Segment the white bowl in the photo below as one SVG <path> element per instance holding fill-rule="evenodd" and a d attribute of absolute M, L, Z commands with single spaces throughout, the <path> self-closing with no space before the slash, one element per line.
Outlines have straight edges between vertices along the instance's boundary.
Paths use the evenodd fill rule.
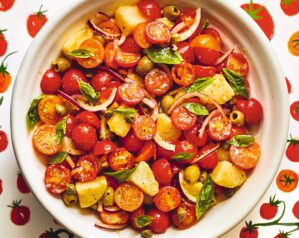
<path fill-rule="evenodd" d="M 233 197 L 211 209 L 200 222 L 191 228 L 181 232 L 171 228 L 164 234 L 158 237 L 197 237 L 208 238 L 220 236 L 232 228 L 246 216 L 261 198 L 273 179 L 278 168 L 285 146 L 288 129 L 288 97 L 285 85 L 284 76 L 267 38 L 250 17 L 233 3 L 221 0 L 205 1 L 182 0 L 184 1 L 167 1 L 185 7 L 189 5 L 195 7 L 201 6 L 207 14 L 213 18 L 232 34 L 235 38 L 246 51 L 251 63 L 251 93 L 262 102 L 264 109 L 264 119 L 258 131 L 257 136 L 262 148 L 262 155 L 258 165 L 246 182 Z M 94 227 L 94 222 L 99 218 L 89 213 L 84 213 L 78 209 L 66 207 L 60 199 L 53 196 L 46 191 L 44 184 L 44 175 L 45 167 L 33 148 L 25 121 L 26 112 L 33 98 L 40 94 L 40 88 L 39 84 L 42 73 L 58 54 L 65 39 L 70 34 L 93 13 L 100 9 L 111 14 L 117 5 L 121 5 L 124 1 L 94 0 L 72 0 L 72 4 L 63 8 L 52 17 L 36 38 L 25 56 L 14 87 L 11 110 L 11 119 L 13 146 L 20 167 L 33 193 L 47 211 L 53 215 L 59 222 L 79 236 L 86 238 L 103 237 L 107 238 L 118 237 L 140 237 L 131 228 L 118 232 L 105 231 Z M 132 3 L 137 1 L 128 1 Z"/>

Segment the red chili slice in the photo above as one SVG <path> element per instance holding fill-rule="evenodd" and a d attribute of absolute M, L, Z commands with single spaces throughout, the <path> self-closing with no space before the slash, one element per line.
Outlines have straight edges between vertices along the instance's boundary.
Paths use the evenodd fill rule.
<path fill-rule="evenodd" d="M 155 121 L 150 117 L 145 115 L 141 116 L 134 121 L 133 128 L 135 135 L 141 140 L 149 140 L 153 139 L 156 133 L 156 129 L 157 130 Z"/>
<path fill-rule="evenodd" d="M 144 96 L 144 91 L 138 86 L 134 84 L 126 83 L 125 83 L 118 87 L 118 91 L 117 93 L 119 97 L 122 101 L 128 105 L 135 105 L 139 103 L 143 100 Z"/>
<path fill-rule="evenodd" d="M 146 27 L 146 38 L 148 42 L 155 44 L 162 44 L 169 43 L 170 41 L 170 32 L 168 28 L 164 23 L 156 21 L 154 21 L 149 23 L 148 23 Z"/>
<path fill-rule="evenodd" d="M 164 94 L 170 89 L 171 85 L 171 80 L 163 70 L 157 69 L 152 69 L 145 77 L 145 81 L 144 81 L 146 89 L 152 94 L 155 95 L 159 96 Z"/>

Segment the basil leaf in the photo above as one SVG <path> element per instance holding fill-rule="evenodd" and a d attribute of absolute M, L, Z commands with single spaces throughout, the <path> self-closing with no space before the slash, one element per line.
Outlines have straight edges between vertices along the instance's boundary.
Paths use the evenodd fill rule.
<path fill-rule="evenodd" d="M 206 29 L 209 25 L 209 21 L 206 19 L 205 19 L 201 28 L 201 32 Z"/>
<path fill-rule="evenodd" d="M 62 119 L 62 120 L 57 123 L 56 128 L 57 141 L 55 142 L 58 144 L 60 144 L 62 140 L 66 133 L 66 122 L 69 116 L 67 116 Z"/>
<path fill-rule="evenodd" d="M 230 144 L 237 147 L 247 147 L 251 145 L 255 142 L 255 137 L 251 135 L 237 135 L 233 137 L 227 142 Z"/>
<path fill-rule="evenodd" d="M 79 88 L 82 95 L 90 101 L 94 103 L 97 103 L 99 98 L 98 94 L 95 91 L 91 85 L 87 83 L 82 81 L 83 80 L 78 80 Z"/>
<path fill-rule="evenodd" d="M 214 197 L 214 190 L 212 178 L 209 174 L 208 176 L 203 185 L 203 186 L 200 191 L 196 201 L 196 215 L 197 219 L 200 219 L 207 211 L 210 207 L 212 203 L 212 201 Z"/>
<path fill-rule="evenodd" d="M 191 159 L 194 155 L 194 153 L 182 152 L 180 153 L 179 153 L 171 157 L 172 159 L 177 160 L 187 160 Z"/>
<path fill-rule="evenodd" d="M 138 216 L 136 219 L 136 225 L 140 228 L 142 228 L 148 225 L 152 222 L 153 218 L 153 217 L 146 215 L 140 215 L 142 216 Z"/>
<path fill-rule="evenodd" d="M 94 56 L 95 54 L 86 49 L 79 49 L 66 53 L 70 56 L 72 56 L 76 58 L 89 58 Z"/>
<path fill-rule="evenodd" d="M 113 112 L 123 115 L 129 115 L 136 114 L 137 112 L 135 109 L 131 108 L 120 108 L 116 109 L 112 109 L 113 111 Z"/>
<path fill-rule="evenodd" d="M 194 81 L 190 86 L 183 90 L 186 92 L 199 92 L 201 91 L 210 85 L 214 80 L 214 78 L 210 77 L 203 77 L 205 78 L 200 78 Z"/>
<path fill-rule="evenodd" d="M 48 159 L 48 164 L 59 164 L 63 162 L 66 158 L 68 155 L 68 153 L 66 152 L 60 152 L 52 156 Z"/>
<path fill-rule="evenodd" d="M 134 168 L 127 170 L 123 170 L 115 172 L 103 172 L 104 174 L 112 177 L 116 179 L 120 183 L 122 183 L 126 181 L 131 174 L 135 171 L 137 167 L 134 167 Z"/>
<path fill-rule="evenodd" d="M 200 116 L 209 115 L 209 110 L 208 112 L 207 108 L 200 104 L 196 103 L 184 103 L 183 105 L 187 110 L 196 115 Z"/>
<path fill-rule="evenodd" d="M 184 61 L 183 60 L 183 59 L 179 52 L 175 50 L 173 50 L 169 47 L 165 47 L 163 48 L 156 46 L 155 46 L 145 50 L 147 55 L 150 59 L 152 61 L 155 63 L 170 64 L 170 65 L 179 64 Z"/>
<path fill-rule="evenodd" d="M 0 107 L 2 105 L 4 98 L 1 94 L 0 99 Z"/>
<path fill-rule="evenodd" d="M 40 101 L 44 96 L 45 95 L 41 95 L 33 100 L 28 111 L 27 112 L 26 118 L 27 124 L 29 128 L 33 128 L 38 122 L 39 121 L 39 117 L 37 109 L 38 105 Z"/>
<path fill-rule="evenodd" d="M 236 94 L 240 95 L 246 98 L 249 98 L 249 93 L 246 87 L 245 80 L 241 75 L 239 75 L 233 71 L 230 70 L 226 68 L 223 68 L 223 72 L 226 78 L 229 80 L 230 84 L 230 85 Z"/>

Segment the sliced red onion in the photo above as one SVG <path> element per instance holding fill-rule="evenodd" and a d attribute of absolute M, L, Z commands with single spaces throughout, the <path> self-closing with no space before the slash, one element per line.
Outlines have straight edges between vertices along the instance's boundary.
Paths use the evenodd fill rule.
<path fill-rule="evenodd" d="M 215 144 L 215 146 L 205 153 L 201 155 L 200 155 L 194 159 L 193 159 L 191 163 L 193 164 L 196 163 L 205 157 L 209 155 L 215 151 L 220 147 L 220 143 L 216 143 L 218 144 Z"/>
<path fill-rule="evenodd" d="M 98 227 L 110 230 L 121 230 L 125 228 L 125 226 L 126 228 L 128 224 L 112 225 L 107 224 L 101 221 L 101 220 L 97 220 L 99 221 L 96 221 L 95 226 Z"/>
<path fill-rule="evenodd" d="M 125 35 L 121 35 L 121 36 L 117 43 L 118 45 L 122 45 L 125 41 L 126 40 L 126 36 Z"/>
<path fill-rule="evenodd" d="M 103 66 L 99 66 L 98 68 L 103 71 L 107 73 L 114 78 L 120 81 L 126 82 L 126 81 L 120 74 L 109 68 Z"/>
<path fill-rule="evenodd" d="M 75 101 L 72 97 L 60 90 L 57 91 L 58 95 L 62 96 L 64 98 L 76 107 L 76 108 L 81 109 L 80 105 Z"/>
<path fill-rule="evenodd" d="M 106 32 L 102 29 L 97 26 L 93 21 L 89 20 L 88 19 L 87 23 L 90 28 L 96 33 L 100 35 L 106 39 L 111 40 L 118 38 L 122 35 L 120 34 L 114 34 Z"/>
<path fill-rule="evenodd" d="M 175 145 L 163 139 L 158 132 L 157 130 L 155 137 L 154 138 L 154 139 L 157 144 L 163 148 L 170 151 L 175 151 Z"/>
<path fill-rule="evenodd" d="M 148 90 L 143 90 L 146 98 L 143 99 L 143 103 L 150 107 L 153 111 L 152 112 L 151 118 L 155 121 L 157 120 L 157 118 L 159 111 L 158 104 L 156 100 L 146 91 Z"/>
<path fill-rule="evenodd" d="M 144 98 L 142 101 L 142 102 L 152 109 L 154 109 L 157 105 L 151 100 L 147 98 Z"/>
<path fill-rule="evenodd" d="M 186 25 L 184 21 L 180 22 L 172 27 L 171 32 L 170 30 L 171 34 L 176 34 L 177 33 L 186 27 Z"/>
<path fill-rule="evenodd" d="M 215 110 L 211 112 L 205 119 L 198 133 L 199 133 L 199 138 L 202 138 L 205 130 L 208 124 L 212 117 L 213 117 L 217 114 L 220 113 L 219 110 Z"/>
<path fill-rule="evenodd" d="M 218 59 L 213 65 L 216 66 L 222 63 L 234 50 L 234 48 L 232 48 L 229 50 L 219 58 Z"/>
<path fill-rule="evenodd" d="M 114 205 L 115 206 L 103 206 L 103 209 L 108 212 L 117 212 L 121 210 L 118 206 Z"/>
<path fill-rule="evenodd" d="M 197 198 L 188 192 L 185 188 L 183 184 L 184 180 L 184 176 L 182 171 L 180 171 L 178 175 L 179 179 L 179 184 L 180 190 L 181 190 L 184 197 L 190 202 L 194 204 L 195 203 L 196 203 Z"/>

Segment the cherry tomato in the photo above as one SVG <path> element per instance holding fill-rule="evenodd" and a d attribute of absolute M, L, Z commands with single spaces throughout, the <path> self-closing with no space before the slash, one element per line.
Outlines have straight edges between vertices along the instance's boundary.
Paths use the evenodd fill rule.
<path fill-rule="evenodd" d="M 72 131 L 72 136 L 71 136 L 74 143 L 77 148 L 84 151 L 89 151 L 94 148 L 95 145 L 97 141 L 97 137 L 96 130 L 94 127 L 87 123 L 80 123 L 75 126 Z"/>
<path fill-rule="evenodd" d="M 190 227 L 195 223 L 197 219 L 196 220 L 195 206 L 186 202 L 182 202 L 179 207 L 175 210 L 173 211 L 172 216 L 172 220 L 175 226 L 179 229 L 186 229 Z"/>
<path fill-rule="evenodd" d="M 136 66 L 139 61 L 141 57 L 140 53 L 129 53 L 119 50 L 116 53 L 115 57 L 114 59 L 117 64 L 121 67 L 126 68 L 131 68 L 135 66 Z"/>
<path fill-rule="evenodd" d="M 247 133 L 244 127 L 240 127 L 233 125 L 232 124 L 231 137 L 231 138 L 237 135 L 243 135 L 247 134 Z"/>
<path fill-rule="evenodd" d="M 214 151 L 210 153 L 210 151 L 216 146 L 213 144 L 207 144 L 199 150 L 199 157 L 205 156 L 204 157 L 198 161 L 198 165 L 202 168 L 206 170 L 213 170 L 216 166 L 219 160 L 218 157 L 217 152 L 215 149 Z M 203 155 L 207 154 L 206 156 Z"/>
<path fill-rule="evenodd" d="M 0 130 L 0 152 L 3 152 L 5 149 L 6 151 L 6 149 L 8 145 L 8 140 L 6 132 L 5 132 L 2 130 Z M 1 179 L 0 181 L 0 195 L 1 193 Z"/>
<path fill-rule="evenodd" d="M 167 150 L 162 147 L 158 145 L 157 146 L 157 156 L 158 158 L 162 158 L 171 159 L 171 158 L 175 153 L 175 151 L 173 151 Z M 172 144 L 176 144 L 171 142 L 170 142 Z"/>
<path fill-rule="evenodd" d="M 196 15 L 196 10 L 193 8 L 187 8 L 182 10 L 180 15 L 176 22 L 178 23 L 183 21 L 185 24 L 187 26 L 178 33 L 184 32 L 189 29 L 190 26 L 193 25 Z M 191 40 L 195 38 L 200 32 L 202 28 L 203 22 L 204 21 L 201 21 L 197 28 L 194 32 L 189 38 L 189 40 Z"/>
<path fill-rule="evenodd" d="M 194 49 L 190 47 L 190 43 L 186 42 L 179 42 L 177 43 L 176 44 L 177 48 L 178 46 L 178 50 L 177 50 L 181 55 L 185 61 L 191 64 L 193 64 L 195 60 L 195 56 Z"/>
<path fill-rule="evenodd" d="M 47 21 L 48 20 L 44 13 L 47 11 L 45 10 L 43 11 L 41 6 L 38 12 L 35 13 L 30 15 L 29 16 L 27 20 L 27 28 L 28 32 L 31 37 L 35 37 L 36 35 Z"/>
<path fill-rule="evenodd" d="M 61 121 L 61 116 L 59 116 L 56 112 L 56 106 L 59 105 L 63 105 L 62 99 L 59 97 L 55 95 L 45 95 L 41 100 L 38 105 L 38 114 L 41 121 L 48 124 L 56 124 L 60 119 Z"/>
<path fill-rule="evenodd" d="M 99 119 L 95 113 L 87 111 L 83 111 L 76 115 L 76 121 L 79 123 L 87 123 L 91 125 L 97 129 L 99 130 L 101 126 L 101 123 Z"/>
<path fill-rule="evenodd" d="M 54 164 L 56 165 L 51 165 L 48 167 L 47 168 L 45 174 L 45 184 L 48 191 L 52 193 L 59 194 L 63 193 L 66 189 L 66 185 L 69 183 L 71 183 L 71 178 L 69 170 L 67 168 L 60 164 Z"/>
<path fill-rule="evenodd" d="M 181 204 L 181 195 L 178 189 L 172 186 L 165 186 L 160 188 L 158 193 L 154 196 L 153 201 L 155 205 L 159 210 L 164 212 L 168 212 L 175 209 L 176 208 Z"/>
<path fill-rule="evenodd" d="M 298 219 L 299 219 L 299 201 L 297 201 L 294 205 L 292 211 L 294 216 Z"/>
<path fill-rule="evenodd" d="M 11 55 L 17 52 L 13 52 L 5 56 L 0 65 L 0 93 L 4 93 L 9 87 L 11 83 L 11 76 L 9 72 L 7 70 L 7 64 L 5 64 L 5 60 Z"/>
<path fill-rule="evenodd" d="M 142 88 L 141 88 L 135 84 L 127 83 L 125 83 L 118 87 L 118 89 L 117 94 L 121 101 L 122 100 L 125 104 L 130 105 L 135 105 L 139 103 L 143 100 L 144 96 L 144 92 Z"/>
<path fill-rule="evenodd" d="M 54 94 L 60 88 L 61 84 L 61 78 L 59 74 L 52 69 L 48 69 L 44 74 L 41 81 L 40 86 L 43 93 L 48 94 Z"/>
<path fill-rule="evenodd" d="M 77 94 L 81 93 L 80 92 L 79 87 L 78 80 L 82 80 L 84 82 L 88 82 L 86 77 L 82 71 L 78 69 L 71 69 L 67 71 L 66 71 L 62 79 L 62 87 L 64 92 L 70 95 Z"/>
<path fill-rule="evenodd" d="M 260 214 L 263 219 L 269 220 L 273 219 L 276 215 L 278 211 L 278 206 L 275 204 L 267 203 L 263 203 L 261 207 L 260 208 Z"/>
<path fill-rule="evenodd" d="M 177 154 L 184 153 L 193 154 L 193 156 L 188 160 L 184 160 L 178 162 L 183 163 L 190 161 L 192 161 L 198 154 L 198 149 L 196 145 L 192 144 L 186 140 L 183 140 L 176 144 L 175 151 L 175 155 Z"/>
<path fill-rule="evenodd" d="M 105 32 L 109 34 L 116 34 L 116 35 L 121 33 L 120 30 L 117 25 L 113 22 L 108 20 L 109 21 L 105 21 L 99 24 L 98 27 L 104 31 Z"/>
<path fill-rule="evenodd" d="M 193 66 L 195 73 L 195 78 L 196 78 L 213 77 L 216 73 L 216 68 L 214 67 L 209 66 L 193 65 Z"/>
<path fill-rule="evenodd" d="M 296 188 L 298 184 L 298 174 L 292 170 L 287 169 L 285 170 L 281 170 L 276 179 L 276 184 L 279 189 L 284 192 L 290 192 L 296 189 Z"/>
<path fill-rule="evenodd" d="M 115 191 L 115 197 L 114 195 L 115 203 L 122 209 L 131 212 L 139 208 L 143 204 L 144 196 L 143 192 L 136 186 L 130 183 L 124 183 L 117 187 Z"/>
<path fill-rule="evenodd" d="M 57 139 L 56 128 L 54 125 L 45 124 L 43 125 L 38 127 L 35 131 L 33 135 L 33 143 L 36 149 L 43 154 L 48 155 L 52 155 L 58 153 L 61 149 L 61 145 L 57 143 Z"/>
<path fill-rule="evenodd" d="M 188 111 L 185 107 L 181 105 L 175 108 L 171 115 L 172 123 L 173 121 L 174 126 L 180 130 L 188 130 L 192 128 L 196 123 L 197 117 L 192 113 Z"/>
<path fill-rule="evenodd" d="M 158 234 L 163 233 L 165 232 L 170 225 L 170 220 L 168 214 L 161 211 L 157 209 L 151 209 L 147 214 L 147 215 L 152 217 L 153 219 L 149 226 L 149 227 L 153 232 Z"/>
<path fill-rule="evenodd" d="M 253 98 L 247 100 L 239 98 L 238 98 L 236 102 L 236 106 L 245 116 L 245 120 L 247 125 L 252 125 L 256 124 L 262 120 L 263 116 L 263 108 L 260 102 L 257 100 Z"/>
<path fill-rule="evenodd" d="M 261 153 L 260 147 L 258 143 L 255 143 L 247 147 L 239 147 L 231 146 L 230 149 L 230 157 L 232 162 L 237 166 L 242 169 L 250 169 L 254 168 L 257 164 Z"/>
<path fill-rule="evenodd" d="M 66 135 L 67 137 L 71 137 L 72 132 L 73 128 L 76 124 L 77 122 L 75 117 L 71 115 L 69 115 L 66 121 Z"/>
<path fill-rule="evenodd" d="M 109 154 L 108 162 L 111 169 L 115 171 L 119 171 L 127 169 L 131 169 L 134 165 L 134 156 L 128 151 L 124 148 L 118 148 Z"/>
<path fill-rule="evenodd" d="M 151 139 L 150 141 L 146 141 L 144 145 L 138 153 L 138 155 L 135 159 L 135 162 L 148 161 L 152 158 L 156 159 L 156 144 Z"/>
<path fill-rule="evenodd" d="M 201 33 L 202 34 L 206 34 L 211 36 L 215 38 L 218 42 L 221 47 L 222 42 L 220 34 L 216 29 L 208 27 L 209 28 L 204 29 Z"/>
<path fill-rule="evenodd" d="M 299 162 L 299 141 L 295 139 L 293 139 L 292 136 L 290 140 L 288 140 L 289 144 L 287 147 L 286 151 L 286 155 L 289 160 L 293 162 Z"/>
<path fill-rule="evenodd" d="M 128 53 L 140 53 L 142 49 L 141 48 L 136 42 L 133 36 L 128 36 L 124 42 L 124 43 L 120 45 L 121 50 Z"/>
<path fill-rule="evenodd" d="M 140 10 L 143 14 L 145 16 L 153 20 L 161 17 L 161 10 L 157 1 L 155 0 L 140 0 L 137 4 Z"/>
<path fill-rule="evenodd" d="M 157 130 L 155 121 L 150 117 L 146 115 L 142 115 L 135 120 L 133 124 L 133 129 L 135 136 L 141 140 L 149 140 L 153 139 L 156 133 L 156 129 Z"/>
<path fill-rule="evenodd" d="M 290 107 L 290 111 L 291 115 L 292 116 L 294 120 L 299 121 L 299 101 L 296 101 L 292 103 Z"/>
<path fill-rule="evenodd" d="M 140 230 L 140 228 L 137 224 L 136 221 L 138 217 L 145 215 L 145 211 L 143 207 L 141 207 L 131 213 L 130 216 L 131 225 L 135 228 L 135 229 Z"/>
<path fill-rule="evenodd" d="M 192 65 L 186 62 L 182 62 L 180 65 L 176 65 L 172 68 L 171 73 L 173 79 L 178 85 L 186 87 L 187 86 L 191 84 L 195 79 L 195 71 Z"/>
<path fill-rule="evenodd" d="M 146 27 L 146 33 L 145 31 L 146 40 L 151 43 L 156 44 L 162 44 L 169 43 L 170 41 L 170 31 L 167 26 L 163 23 L 158 21 L 154 21 L 149 23 L 148 23 Z"/>
<path fill-rule="evenodd" d="M 0 3 L 0 11 L 6 11 L 10 9 L 14 4 L 15 0 L 1 0 Z"/>
<path fill-rule="evenodd" d="M 243 53 L 238 52 L 234 52 L 228 56 L 226 63 L 226 67 L 231 70 L 244 77 L 246 77 L 248 73 L 249 69 L 249 65 L 248 62 Z"/>
<path fill-rule="evenodd" d="M 110 98 L 110 96 L 113 90 L 113 88 L 116 88 L 114 87 L 107 87 L 106 89 L 106 87 L 102 89 L 99 97 L 100 98 L 100 102 L 103 103 Z M 120 97 L 116 96 L 115 100 L 118 101 L 118 98 Z"/>
<path fill-rule="evenodd" d="M 118 148 L 116 144 L 113 142 L 109 140 L 105 140 L 97 142 L 93 150 L 93 154 L 96 156 L 109 154 L 110 153 Z"/>
<path fill-rule="evenodd" d="M 209 120 L 208 129 L 208 134 L 211 139 L 218 141 L 224 141 L 230 138 L 231 136 L 232 124 L 230 120 L 220 113 L 211 118 L 210 122 Z"/>
<path fill-rule="evenodd" d="M 96 159 L 93 155 L 83 155 L 85 156 L 81 156 L 76 165 L 76 169 L 75 167 L 76 173 L 73 175 L 74 179 L 75 179 L 81 182 L 86 182 L 95 179 L 97 175 L 98 169 L 98 167 Z"/>
<path fill-rule="evenodd" d="M 139 47 L 144 48 L 142 49 L 150 48 L 152 44 L 151 43 L 147 41 L 146 36 L 146 30 L 147 22 L 141 22 L 143 23 L 139 23 L 135 28 L 133 34 L 134 39 Z"/>
<path fill-rule="evenodd" d="M 103 211 L 99 213 L 100 217 L 100 218 L 105 224 L 112 225 L 120 225 L 125 224 L 128 222 L 129 218 L 129 213 L 125 211 L 121 210 L 122 211 L 115 212 L 111 212 Z"/>
<path fill-rule="evenodd" d="M 7 50 L 8 44 L 4 34 L 5 31 L 6 33 L 7 29 L 0 29 L 0 57 L 4 56 Z M 0 10 L 1 12 L 1 8 Z"/>
<path fill-rule="evenodd" d="M 107 85 L 112 79 L 112 77 L 107 73 L 103 71 L 99 71 L 97 74 L 92 77 L 91 81 L 91 85 L 95 90 L 96 91 L 101 91 L 101 89 Z"/>
<path fill-rule="evenodd" d="M 114 61 L 116 53 L 118 49 L 116 44 L 114 42 L 110 42 L 106 44 L 105 49 L 105 54 L 104 61 L 107 67 L 109 68 L 116 69 L 118 68 L 118 64 Z"/>
<path fill-rule="evenodd" d="M 121 138 L 120 139 L 121 145 L 131 152 L 135 152 L 142 148 L 143 144 L 144 146 L 144 141 L 141 140 L 137 138 L 135 134 L 134 134 L 132 130 L 130 130 L 128 134 L 125 137 Z"/>
<path fill-rule="evenodd" d="M 194 126 L 191 129 L 187 130 L 184 131 L 184 135 L 188 141 L 189 142 L 192 144 L 199 146 L 204 146 L 206 144 L 208 136 L 207 133 L 207 131 L 205 130 L 202 137 L 199 137 L 199 129 L 202 127 L 198 124 Z"/>
<path fill-rule="evenodd" d="M 167 159 L 159 159 L 154 162 L 152 166 L 152 170 L 154 174 L 155 178 L 158 182 L 159 184 L 164 185 L 169 185 L 171 181 L 172 177 L 172 173 L 171 169 L 170 164 Z"/>
<path fill-rule="evenodd" d="M 258 229 L 256 228 L 249 229 L 248 227 L 243 227 L 240 232 L 239 237 L 242 238 L 258 238 Z"/>
<path fill-rule="evenodd" d="M 172 82 L 171 84 L 171 80 L 168 76 L 163 70 L 157 69 L 152 69 L 145 77 L 145 81 L 144 81 L 147 91 L 152 94 L 155 95 L 159 96 L 164 94 L 170 89 Z"/>

